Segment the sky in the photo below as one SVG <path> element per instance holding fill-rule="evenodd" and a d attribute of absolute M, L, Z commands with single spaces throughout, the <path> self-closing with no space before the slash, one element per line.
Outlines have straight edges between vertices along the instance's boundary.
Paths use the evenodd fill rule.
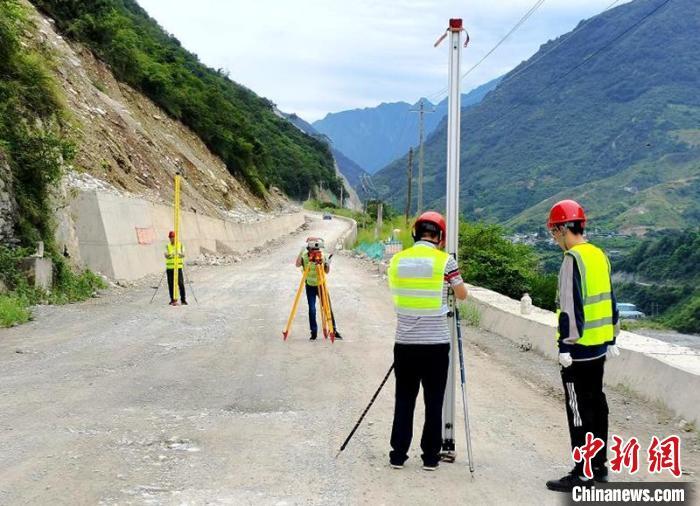
<path fill-rule="evenodd" d="M 447 43 L 433 49 L 433 44 L 445 30 L 450 17 L 461 17 L 472 41 L 462 56 L 462 73 L 489 51 L 534 4 L 536 0 L 476 0 L 471 2 L 451 0 L 200 0 L 138 0 L 139 4 L 169 32 L 208 66 L 228 70 L 231 79 L 272 100 L 283 111 L 296 113 L 308 121 L 320 119 L 328 113 L 398 101 L 414 103 L 423 96 L 440 101 L 444 96 L 436 96 L 447 84 Z M 579 22 L 604 10 L 614 0 L 546 0 L 528 21 L 462 82 L 462 92 L 467 91 L 507 72 L 534 54 L 542 44 L 572 30 Z"/>

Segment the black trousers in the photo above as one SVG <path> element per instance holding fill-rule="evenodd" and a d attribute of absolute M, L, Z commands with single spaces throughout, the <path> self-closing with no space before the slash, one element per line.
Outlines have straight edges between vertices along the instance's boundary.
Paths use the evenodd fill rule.
<path fill-rule="evenodd" d="M 442 441 L 442 409 L 448 371 L 450 343 L 430 345 L 409 345 L 396 343 L 394 347 L 394 370 L 396 382 L 395 408 L 391 438 L 390 462 L 394 464 L 403 464 L 408 457 L 407 453 L 411 443 L 413 432 L 413 419 L 416 400 L 420 385 L 422 384 L 425 407 L 425 418 L 421 440 L 422 458 L 425 465 L 434 465 L 438 464 Z"/>
<path fill-rule="evenodd" d="M 587 361 L 575 361 L 570 367 L 560 369 L 565 392 L 566 408 L 572 450 L 585 444 L 586 433 L 590 432 L 596 437 L 602 439 L 605 443 L 605 447 L 598 452 L 592 461 L 593 469 L 603 468 L 607 460 L 608 430 L 608 416 L 609 412 L 606 397 L 603 391 L 603 383 L 605 356 L 596 359 Z M 582 476 L 583 463 L 577 463 L 575 469 Z"/>
<path fill-rule="evenodd" d="M 312 335 L 317 337 L 318 327 L 316 317 L 316 300 L 319 295 L 318 286 L 311 286 L 307 284 L 306 287 L 306 293 L 308 305 L 308 313 L 310 329 Z M 331 317 L 334 330 L 337 334 L 337 328 L 331 304 Z M 330 301 L 330 295 L 329 297 L 329 303 Z"/>
<path fill-rule="evenodd" d="M 178 281 L 180 298 L 182 302 L 186 302 L 186 295 L 185 288 L 183 270 L 178 268 Z M 174 269 L 166 269 L 167 280 L 168 284 L 170 299 L 172 303 L 173 299 L 173 290 L 174 288 L 173 283 L 174 273 Z"/>

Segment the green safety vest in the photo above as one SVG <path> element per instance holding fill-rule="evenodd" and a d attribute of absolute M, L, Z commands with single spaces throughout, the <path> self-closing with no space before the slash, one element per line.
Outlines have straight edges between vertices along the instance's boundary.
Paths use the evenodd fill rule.
<path fill-rule="evenodd" d="M 314 262 L 310 268 L 306 278 L 306 284 L 310 286 L 318 286 L 319 284 L 317 266 Z M 308 250 L 304 249 L 301 255 L 302 262 L 302 266 L 304 270 L 309 263 L 309 259 Z M 324 258 L 324 266 L 325 264 L 325 256 Z"/>
<path fill-rule="evenodd" d="M 426 245 L 416 245 L 396 254 L 392 257 L 388 270 L 388 278 L 397 314 L 416 316 L 434 316 L 447 314 L 448 308 L 443 302 L 443 296 L 445 269 L 450 256 L 446 253 Z"/>
<path fill-rule="evenodd" d="M 584 323 L 583 334 L 576 344 L 587 346 L 596 346 L 612 342 L 614 337 L 613 312 L 612 304 L 611 271 L 609 260 L 601 249 L 589 243 L 582 243 L 565 252 L 574 258 L 581 277 L 581 284 L 584 309 Z M 560 313 L 557 309 L 557 320 Z"/>
<path fill-rule="evenodd" d="M 183 260 L 185 259 L 175 256 L 175 245 L 168 242 L 166 246 L 166 251 L 168 255 L 174 255 L 170 258 L 166 258 L 166 269 L 173 269 L 177 266 L 180 270 L 183 266 Z M 184 254 L 184 249 L 181 243 L 178 243 L 180 253 Z"/>

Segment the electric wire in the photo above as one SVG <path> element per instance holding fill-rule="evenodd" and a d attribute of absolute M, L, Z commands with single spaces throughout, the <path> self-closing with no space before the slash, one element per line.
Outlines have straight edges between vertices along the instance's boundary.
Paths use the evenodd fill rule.
<path fill-rule="evenodd" d="M 533 96 L 538 96 L 559 81 L 569 75 L 639 26 L 671 1 L 665 0 L 642 18 L 610 41 L 563 74 L 559 76 L 536 92 Z M 603 13 L 608 11 L 623 0 L 615 0 L 600 13 L 586 20 L 583 25 L 569 35 L 558 42 L 551 48 L 508 77 L 500 86 L 507 83 L 511 83 L 513 79 L 526 71 L 574 37 L 580 30 L 584 26 Z M 462 79 L 484 61 L 538 9 L 545 0 L 538 0 L 523 16 L 514 26 L 484 57 L 461 76 Z M 502 119 L 511 112 L 522 106 L 519 102 L 507 110 L 499 117 L 486 124 L 483 128 L 488 128 Z M 445 92 L 446 88 L 425 98 L 432 102 L 438 99 Z M 407 123 L 405 119 L 401 131 L 405 130 Z"/>
<path fill-rule="evenodd" d="M 530 97 L 533 98 L 539 96 L 553 85 L 565 78 L 603 52 L 608 49 L 618 41 L 633 31 L 640 26 L 670 2 L 672 0 L 663 0 L 660 4 L 646 14 L 640 19 L 602 46 L 582 59 L 580 62 L 542 87 Z M 488 128 L 500 121 L 509 114 L 523 105 L 521 101 L 507 109 L 504 113 L 481 128 Z"/>
<path fill-rule="evenodd" d="M 523 67 L 506 75 L 507 79 L 504 79 L 500 84 L 504 84 L 508 83 L 513 79 L 533 66 L 538 62 L 553 52 L 566 42 L 567 42 L 578 33 L 580 33 L 581 29 L 588 24 L 599 15 L 608 11 L 623 0 L 615 0 L 610 4 L 599 14 L 588 19 L 576 29 L 567 36 L 562 37 L 558 42 L 549 49 L 526 63 Z"/>
<path fill-rule="evenodd" d="M 516 23 L 487 53 L 461 76 L 462 80 L 485 61 L 487 59 L 514 33 L 533 15 L 546 0 L 537 0 L 533 5 Z M 425 98 L 432 98 L 432 101 L 437 100 L 447 93 L 447 87 L 444 87 L 438 92 L 432 94 Z"/>

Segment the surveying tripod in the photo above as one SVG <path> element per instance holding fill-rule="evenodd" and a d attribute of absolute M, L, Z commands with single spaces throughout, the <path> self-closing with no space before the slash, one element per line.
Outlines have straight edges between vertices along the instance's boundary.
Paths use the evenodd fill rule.
<path fill-rule="evenodd" d="M 283 331 L 283 339 L 286 341 L 289 335 L 294 318 L 296 314 L 301 296 L 309 273 L 312 268 L 316 270 L 318 282 L 318 294 L 320 303 L 322 326 L 324 338 L 330 338 L 331 342 L 335 342 L 335 332 L 330 301 L 330 296 L 326 280 L 326 275 L 322 251 L 319 249 L 312 249 L 308 251 L 309 261 L 303 272 L 295 297 L 291 311 L 286 325 Z"/>

